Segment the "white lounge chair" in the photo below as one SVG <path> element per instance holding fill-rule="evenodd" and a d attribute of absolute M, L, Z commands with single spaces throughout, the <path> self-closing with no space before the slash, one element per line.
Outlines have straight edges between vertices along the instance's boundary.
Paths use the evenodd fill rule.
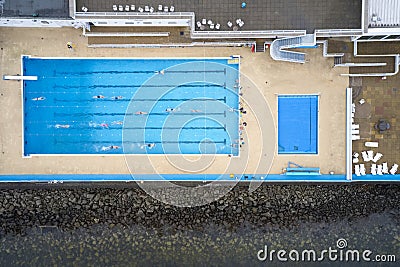
<path fill-rule="evenodd" d="M 398 164 L 394 163 L 389 172 L 393 175 L 395 175 L 397 171 L 398 167 Z"/>
<path fill-rule="evenodd" d="M 380 164 L 378 165 L 377 166 L 377 174 L 379 175 L 383 175 L 382 169 L 382 165 Z"/>
<path fill-rule="evenodd" d="M 118 11 L 118 9 L 117 5 L 113 5 L 113 11 Z"/>
<path fill-rule="evenodd" d="M 376 164 L 372 164 L 371 167 L 371 173 L 372 175 L 376 175 L 377 173 L 377 165 Z"/>
<path fill-rule="evenodd" d="M 352 113 L 355 113 L 355 105 L 356 104 L 352 103 Z"/>
<path fill-rule="evenodd" d="M 360 103 L 361 105 L 365 103 L 365 99 L 360 99 L 359 101 L 359 105 Z"/>
<path fill-rule="evenodd" d="M 175 11 L 175 7 L 173 6 L 170 7 L 170 12 L 174 12 Z"/>
<path fill-rule="evenodd" d="M 144 10 L 142 7 L 139 7 L 138 10 L 141 14 Z"/>
<path fill-rule="evenodd" d="M 351 131 L 352 135 L 359 135 L 359 130 L 355 129 L 352 129 Z"/>
<path fill-rule="evenodd" d="M 389 173 L 388 169 L 388 165 L 387 162 L 383 162 L 385 163 L 382 163 L 382 171 L 384 174 L 388 174 Z"/>
<path fill-rule="evenodd" d="M 220 24 L 216 24 L 215 27 L 215 29 L 219 30 L 220 28 Z"/>
<path fill-rule="evenodd" d="M 353 158 L 352 162 L 355 163 L 353 164 L 359 163 L 359 159 L 357 158 Z"/>
<path fill-rule="evenodd" d="M 128 12 L 130 11 L 130 6 L 128 5 L 125 6 L 125 11 Z"/>
<path fill-rule="evenodd" d="M 83 12 L 87 12 L 88 10 L 88 8 L 84 6 L 82 6 L 82 10 Z"/>
<path fill-rule="evenodd" d="M 209 25 L 213 24 L 212 20 L 208 20 L 207 24 Z"/>
<path fill-rule="evenodd" d="M 131 11 L 135 11 L 135 5 L 132 4 L 131 7 Z"/>
<path fill-rule="evenodd" d="M 365 146 L 367 147 L 371 147 L 378 148 L 379 147 L 379 143 L 377 142 L 365 142 Z"/>
<path fill-rule="evenodd" d="M 358 135 L 352 135 L 352 141 L 359 140 L 360 140 L 360 136 Z"/>
<path fill-rule="evenodd" d="M 154 7 L 150 7 L 150 8 L 149 12 L 152 13 L 154 12 Z"/>
<path fill-rule="evenodd" d="M 355 152 L 353 153 L 353 157 L 358 158 L 359 157 L 359 153 Z"/>
<path fill-rule="evenodd" d="M 355 165 L 354 167 L 356 176 L 361 176 L 360 167 L 359 165 Z"/>
<path fill-rule="evenodd" d="M 168 12 L 169 11 L 169 7 L 168 6 L 164 6 L 164 12 Z"/>
<path fill-rule="evenodd" d="M 378 152 L 379 153 L 375 153 L 377 154 L 373 157 L 372 161 L 375 163 L 381 159 L 383 155 L 382 154 Z"/>
<path fill-rule="evenodd" d="M 362 151 L 361 154 L 364 162 L 369 162 L 370 161 L 368 155 L 366 151 Z"/>
<path fill-rule="evenodd" d="M 200 21 L 197 21 L 196 24 L 199 29 L 201 26 L 202 25 Z"/>
<path fill-rule="evenodd" d="M 119 5 L 118 9 L 119 8 L 118 10 L 122 12 L 124 10 L 122 5 Z"/>
<path fill-rule="evenodd" d="M 149 12 L 150 10 L 149 6 L 145 6 L 145 9 L 144 7 L 145 12 Z"/>
<path fill-rule="evenodd" d="M 353 118 L 354 118 L 355 115 L 353 111 L 351 114 L 352 119 Z"/>
<path fill-rule="evenodd" d="M 230 29 L 233 25 L 234 24 L 230 21 L 229 22 L 228 20 L 227 25 Z"/>
<path fill-rule="evenodd" d="M 354 130 L 359 129 L 359 124 L 352 124 L 351 127 L 352 131 L 354 128 Z"/>
<path fill-rule="evenodd" d="M 201 22 L 204 26 L 205 25 L 207 24 L 207 20 L 203 18 Z"/>
<path fill-rule="evenodd" d="M 364 164 L 360 164 L 360 171 L 361 175 L 366 175 L 366 169 Z"/>
<path fill-rule="evenodd" d="M 163 10 L 163 6 L 162 5 L 158 5 L 158 11 L 162 11 Z"/>
<path fill-rule="evenodd" d="M 240 26 L 238 27 L 243 27 L 244 26 L 244 22 L 242 20 L 238 25 Z"/>
<path fill-rule="evenodd" d="M 367 151 L 368 159 L 368 161 L 372 161 L 374 158 L 373 152 L 374 153 L 372 150 L 368 150 L 370 151 Z"/>

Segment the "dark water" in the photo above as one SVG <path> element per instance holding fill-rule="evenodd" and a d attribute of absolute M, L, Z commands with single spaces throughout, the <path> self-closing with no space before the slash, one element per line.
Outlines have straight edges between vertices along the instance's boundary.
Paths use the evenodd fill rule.
<path fill-rule="evenodd" d="M 356 249 L 361 252 L 367 249 L 373 251 L 369 258 L 374 258 L 376 254 L 395 255 L 397 262 L 400 262 L 400 237 L 399 210 L 397 209 L 349 220 L 345 219 L 332 223 L 303 223 L 289 228 L 243 226 L 233 230 L 227 230 L 223 226 L 207 225 L 201 230 L 180 229 L 180 230 L 152 229 L 136 225 L 125 227 L 110 225 L 98 224 L 88 228 L 81 228 L 71 231 L 61 231 L 56 228 L 36 228 L 32 229 L 22 236 L 11 234 L 1 236 L 0 253 L 0 266 L 47 266 L 51 265 L 68 266 L 223 266 L 266 266 L 283 265 L 288 266 L 317 265 L 311 262 L 297 262 L 289 261 L 285 263 L 280 262 L 275 255 L 274 260 L 259 261 L 256 253 L 267 245 L 269 250 L 295 250 L 300 251 L 314 249 L 318 254 L 321 250 L 330 248 L 339 250 L 337 246 L 337 239 L 346 239 L 347 245 L 343 251 Z M 330 261 L 325 258 L 324 265 L 342 266 L 355 264 L 355 262 L 335 261 Z M 396 263 L 385 264 L 374 262 L 367 266 L 396 266 Z M 358 263 L 367 264 L 362 261 Z"/>

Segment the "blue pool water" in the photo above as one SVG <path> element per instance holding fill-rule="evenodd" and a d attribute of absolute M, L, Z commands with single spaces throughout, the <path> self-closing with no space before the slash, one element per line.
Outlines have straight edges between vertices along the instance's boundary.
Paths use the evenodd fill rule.
<path fill-rule="evenodd" d="M 24 81 L 23 91 L 24 103 L 24 155 L 43 154 L 165 154 L 229 154 L 238 155 L 238 150 L 235 144 L 239 138 L 238 90 L 239 64 L 235 58 L 201 59 L 56 59 L 23 57 L 23 75 L 38 76 L 38 81 Z"/>
<path fill-rule="evenodd" d="M 318 95 L 306 95 L 302 96 L 296 95 L 286 95 L 278 97 L 278 154 L 317 154 L 318 152 L 317 144 L 318 140 Z"/>

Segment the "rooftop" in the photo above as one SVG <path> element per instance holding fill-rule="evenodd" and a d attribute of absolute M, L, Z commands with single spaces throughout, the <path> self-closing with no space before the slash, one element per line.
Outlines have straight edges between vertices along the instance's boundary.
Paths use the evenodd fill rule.
<path fill-rule="evenodd" d="M 242 29 L 247 31 L 256 30 L 305 30 L 310 34 L 316 29 L 361 29 L 361 0 L 355 0 L 255 0 L 248 3 L 246 8 L 241 8 L 241 1 L 223 0 L 212 1 L 202 0 L 197 1 L 177 0 L 138 1 L 124 0 L 113 2 L 105 0 L 76 0 L 76 11 L 81 13 L 83 6 L 87 7 L 89 12 L 113 12 L 113 4 L 122 5 L 124 6 L 134 4 L 137 11 L 138 7 L 152 6 L 157 11 L 159 5 L 175 7 L 175 12 L 195 12 L 196 22 L 204 18 L 222 26 L 220 30 L 228 30 L 227 23 L 229 21 L 235 22 L 239 17 L 244 23 Z"/>
<path fill-rule="evenodd" d="M 2 1 L 3 2 L 0 16 L 7 17 L 42 17 L 61 18 L 65 18 L 69 17 L 69 0 L 1 0 L 0 3 L 0 9 Z"/>
<path fill-rule="evenodd" d="M 368 27 L 400 27 L 400 1 L 396 0 L 368 0 Z"/>

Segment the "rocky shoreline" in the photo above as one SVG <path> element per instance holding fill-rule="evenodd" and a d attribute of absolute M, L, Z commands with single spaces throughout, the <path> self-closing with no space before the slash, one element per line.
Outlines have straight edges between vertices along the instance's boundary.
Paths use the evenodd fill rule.
<path fill-rule="evenodd" d="M 255 192 L 249 193 L 247 186 L 237 186 L 224 197 L 205 206 L 185 208 L 168 205 L 151 198 L 141 188 L 126 186 L 83 187 L 79 188 L 67 186 L 56 187 L 5 189 L 0 189 L 0 236 L 2 243 L 0 250 L 0 265 L 40 264 L 41 258 L 33 262 L 38 252 L 29 257 L 29 253 L 19 254 L 25 251 L 41 251 L 45 248 L 49 248 L 50 258 L 54 263 L 60 262 L 57 255 L 70 255 L 67 251 L 73 253 L 67 265 L 86 265 L 83 261 L 73 262 L 84 257 L 89 263 L 101 258 L 101 263 L 106 264 L 126 265 L 124 261 L 112 262 L 112 258 L 94 255 L 108 255 L 115 250 L 132 257 L 140 265 L 146 265 L 146 259 L 153 264 L 180 265 L 201 265 L 198 257 L 208 258 L 217 265 L 216 258 L 221 265 L 227 265 L 254 260 L 256 264 L 255 250 L 262 248 L 264 242 L 268 241 L 278 247 L 283 244 L 296 246 L 313 245 L 302 233 L 308 232 L 308 237 L 317 239 L 319 244 L 332 245 L 339 236 L 345 234 L 355 243 L 360 244 L 383 238 L 385 242 L 379 242 L 382 251 L 392 248 L 392 253 L 399 253 L 400 205 L 400 184 L 334 185 L 275 185 L 262 185 Z M 165 194 L 180 194 L 174 188 Z M 19 242 L 24 243 L 28 248 L 19 248 Z M 358 225 L 360 233 L 356 236 L 357 230 L 353 225 Z M 368 221 L 372 229 L 367 225 L 362 221 Z M 277 238 L 281 242 L 273 243 Z M 230 253 L 234 255 L 223 258 Z M 120 243 L 119 247 L 112 246 Z"/>

